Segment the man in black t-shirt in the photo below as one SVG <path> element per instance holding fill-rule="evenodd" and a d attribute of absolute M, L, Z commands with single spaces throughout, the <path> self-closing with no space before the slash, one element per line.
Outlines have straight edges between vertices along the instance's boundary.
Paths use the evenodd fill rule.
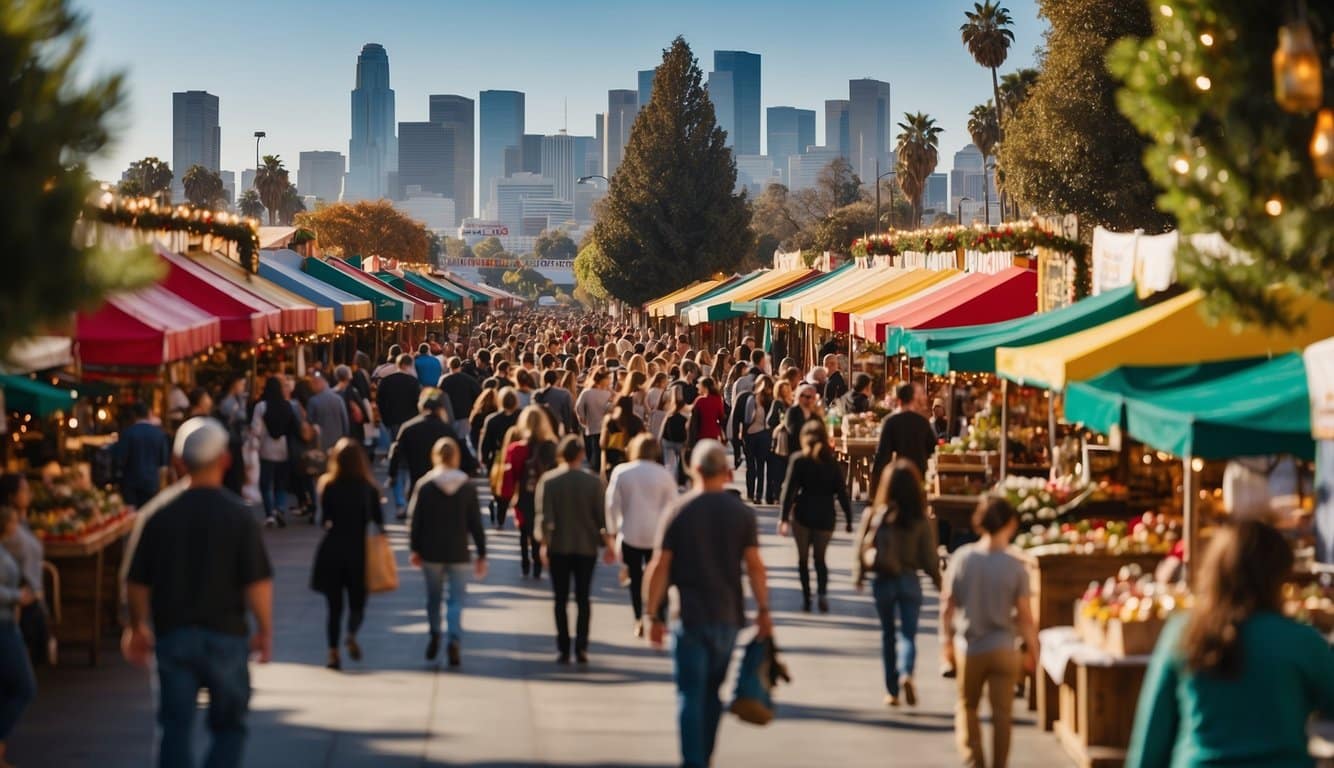
<path fill-rule="evenodd" d="M 230 461 L 229 436 L 223 425 L 207 417 L 187 420 L 176 435 L 173 454 L 179 469 L 189 476 L 159 508 L 151 504 L 129 558 L 125 585 L 130 619 L 122 641 L 123 654 L 133 665 L 146 666 L 151 651 L 156 657 L 161 765 L 192 765 L 194 758 L 190 744 L 200 687 L 209 690 L 208 724 L 213 738 L 206 764 L 212 766 L 241 766 L 250 689 L 248 661 L 252 651 L 266 664 L 272 652 L 272 569 L 256 522 L 240 498 L 221 486 Z M 247 610 L 255 619 L 254 633 L 248 637 Z"/>
<path fill-rule="evenodd" d="M 758 639 L 772 635 L 765 566 L 759 554 L 756 516 L 752 509 L 725 488 L 733 475 L 726 448 L 715 440 L 702 440 L 690 457 L 695 489 L 662 521 L 657 547 L 645 575 L 648 591 L 645 612 L 651 618 L 650 640 L 661 648 L 665 633 L 660 611 L 669 586 L 676 585 L 680 596 L 680 621 L 673 629 L 673 651 L 679 706 L 679 735 L 683 763 L 688 766 L 708 766 L 722 710 L 718 690 L 725 679 L 739 630 L 746 624 L 741 577 L 743 562 L 757 605 Z"/>
<path fill-rule="evenodd" d="M 884 421 L 874 459 L 872 473 L 872 483 L 878 485 L 883 468 L 899 457 L 912 461 L 925 477 L 929 457 L 934 453 L 937 442 L 935 431 L 926 417 L 912 408 L 919 398 L 922 387 L 921 383 L 907 383 L 898 387 L 896 394 L 899 405 L 898 410 Z"/>

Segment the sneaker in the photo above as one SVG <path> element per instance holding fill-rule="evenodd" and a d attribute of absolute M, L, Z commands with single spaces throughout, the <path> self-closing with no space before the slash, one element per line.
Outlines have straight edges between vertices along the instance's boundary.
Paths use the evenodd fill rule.
<path fill-rule="evenodd" d="M 430 637 L 426 650 L 425 657 L 428 661 L 434 661 L 438 656 L 439 652 L 440 640 L 439 635 L 433 634 Z"/>
<path fill-rule="evenodd" d="M 917 698 L 913 681 L 910 677 L 905 676 L 900 679 L 900 685 L 904 700 L 908 706 L 913 707 L 917 706 Z"/>
<path fill-rule="evenodd" d="M 888 694 L 884 697 L 883 701 L 886 706 L 893 707 L 899 707 L 899 699 L 897 695 Z"/>
<path fill-rule="evenodd" d="M 268 515 L 265 520 L 264 525 L 267 528 L 275 528 L 277 524 L 276 518 L 272 515 Z"/>
<path fill-rule="evenodd" d="M 941 671 L 941 678 L 952 679 L 957 676 L 957 671 L 955 667 L 951 665 L 942 664 Z"/>
<path fill-rule="evenodd" d="M 633 631 L 634 638 L 643 638 L 645 633 L 644 624 L 644 620 L 640 619 L 635 621 Z"/>
<path fill-rule="evenodd" d="M 362 661 L 362 652 L 360 647 L 355 638 L 351 636 L 346 638 L 345 643 L 349 656 L 354 661 Z"/>
<path fill-rule="evenodd" d="M 447 646 L 447 652 L 448 662 L 450 667 L 459 667 L 461 663 L 460 650 L 460 644 L 456 641 L 450 641 Z"/>
<path fill-rule="evenodd" d="M 807 596 L 803 598 L 803 606 L 802 608 L 803 612 L 810 613 L 812 609 L 811 597 Z"/>

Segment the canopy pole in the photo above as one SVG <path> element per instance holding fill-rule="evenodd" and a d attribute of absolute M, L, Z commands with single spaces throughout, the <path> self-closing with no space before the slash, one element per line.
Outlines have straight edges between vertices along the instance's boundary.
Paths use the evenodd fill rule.
<path fill-rule="evenodd" d="M 1055 403 L 1057 392 L 1049 389 L 1047 393 L 1048 415 L 1049 446 L 1050 478 L 1054 480 L 1057 476 L 1058 460 L 1058 446 L 1056 432 L 1056 422 Z"/>
<path fill-rule="evenodd" d="M 1192 467 L 1192 456 L 1191 451 L 1187 450 L 1182 459 L 1183 475 L 1182 479 L 1183 511 L 1185 534 L 1185 544 L 1183 558 L 1186 566 L 1188 576 L 1194 561 L 1194 555 L 1198 542 L 1198 526 L 1197 513 L 1194 496 L 1194 481 Z"/>
<path fill-rule="evenodd" d="M 1001 398 L 1001 412 L 999 458 L 999 467 L 1000 481 L 1004 481 L 1007 475 L 1008 461 L 1008 379 L 1002 377 Z"/>

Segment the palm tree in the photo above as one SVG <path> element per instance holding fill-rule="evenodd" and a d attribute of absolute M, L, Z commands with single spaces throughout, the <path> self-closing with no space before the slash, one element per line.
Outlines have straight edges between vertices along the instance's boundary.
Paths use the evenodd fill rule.
<path fill-rule="evenodd" d="M 295 185 L 289 184 L 279 206 L 279 220 L 281 224 L 290 226 L 297 214 L 307 211 L 305 205 Z"/>
<path fill-rule="evenodd" d="M 929 115 L 920 113 L 905 113 L 905 121 L 898 124 L 900 132 L 897 138 L 897 179 L 904 194 L 912 205 L 912 225 L 914 229 L 920 227 L 923 210 L 922 197 L 928 177 L 934 172 L 938 162 L 938 151 L 939 135 L 943 131 Z"/>
<path fill-rule="evenodd" d="M 994 100 L 997 105 L 1002 104 L 997 71 L 1006 61 L 1009 48 L 1015 37 L 1010 27 L 1012 19 L 1009 10 L 990 0 L 984 2 L 974 4 L 974 10 L 965 12 L 967 20 L 960 28 L 962 41 L 978 64 L 991 70 Z M 1003 119 L 1003 113 L 998 112 L 998 123 Z"/>
<path fill-rule="evenodd" d="M 988 160 L 994 155 L 999 139 L 1000 130 L 996 109 L 989 100 L 986 104 L 978 105 L 971 110 L 967 128 L 973 143 L 983 155 L 984 163 L 984 220 L 989 226 L 989 193 L 991 184 L 986 177 L 995 170 Z"/>
<path fill-rule="evenodd" d="M 263 215 L 265 208 L 258 194 L 253 188 L 242 193 L 237 202 L 237 208 L 240 214 L 245 217 L 254 219 L 258 219 Z"/>
<path fill-rule="evenodd" d="M 190 167 L 182 178 L 182 183 L 185 195 L 192 205 L 202 208 L 212 208 L 224 196 L 224 188 L 220 176 L 204 166 L 196 164 Z"/>
<path fill-rule="evenodd" d="M 1031 68 L 1022 68 L 1014 72 L 1001 76 L 999 92 L 1003 111 L 1013 117 L 1019 106 L 1026 101 L 1032 89 L 1036 84 L 1040 75 L 1039 70 Z"/>
<path fill-rule="evenodd" d="M 265 155 L 261 166 L 256 172 L 255 187 L 264 206 L 268 212 L 268 219 L 271 226 L 277 223 L 283 199 L 290 185 L 289 174 L 279 156 L 273 155 Z"/>

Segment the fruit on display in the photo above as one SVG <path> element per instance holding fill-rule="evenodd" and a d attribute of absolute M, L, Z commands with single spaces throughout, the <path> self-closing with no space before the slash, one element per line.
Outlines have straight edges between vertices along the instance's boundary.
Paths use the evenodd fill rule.
<path fill-rule="evenodd" d="M 71 470 L 49 480 L 32 482 L 33 499 L 28 514 L 28 521 L 36 536 L 48 541 L 71 541 L 83 538 L 119 521 L 128 513 L 119 494 L 105 491 L 92 486 L 79 474 Z"/>
<path fill-rule="evenodd" d="M 1140 518 L 1127 521 L 1090 519 L 1047 525 L 1037 524 L 1015 537 L 1014 543 L 1022 549 L 1035 549 L 1040 547 L 1049 552 L 1129 554 L 1171 554 L 1175 552 L 1182 538 L 1182 528 L 1179 520 L 1147 511 Z"/>
<path fill-rule="evenodd" d="M 1109 578 L 1103 583 L 1092 581 L 1080 601 L 1079 615 L 1104 625 L 1113 619 L 1127 623 L 1165 620 L 1176 611 L 1190 606 L 1192 599 L 1184 583 L 1163 584 L 1155 581 L 1151 574 L 1145 574 L 1137 563 L 1121 567 L 1116 577 Z"/>
<path fill-rule="evenodd" d="M 1328 633 L 1334 630 L 1334 587 L 1315 583 L 1302 586 L 1291 583 L 1284 585 L 1284 613 L 1298 621 L 1312 625 L 1322 632 Z"/>

